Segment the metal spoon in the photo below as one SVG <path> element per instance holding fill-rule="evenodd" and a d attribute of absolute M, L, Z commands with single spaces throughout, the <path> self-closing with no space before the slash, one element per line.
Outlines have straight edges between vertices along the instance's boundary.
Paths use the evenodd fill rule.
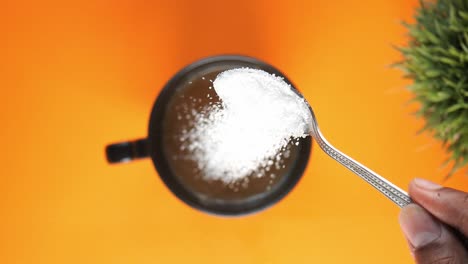
<path fill-rule="evenodd" d="M 311 107 L 309 106 L 311 114 L 311 127 L 309 132 L 316 141 L 322 150 L 331 157 L 344 166 L 356 174 L 400 207 L 403 207 L 412 203 L 414 203 L 407 193 L 383 177 L 356 161 L 343 153 L 334 147 L 325 139 L 318 126 L 317 120 Z M 452 231 L 455 236 L 460 240 L 466 249 L 468 249 L 468 238 L 463 235 L 460 231 L 447 225 L 448 229 Z"/>
<path fill-rule="evenodd" d="M 343 153 L 330 144 L 324 137 L 320 130 L 314 113 L 311 107 L 309 107 L 312 119 L 311 124 L 311 129 L 310 133 L 324 152 L 341 164 L 359 176 L 396 204 L 401 207 L 405 206 L 413 202 L 407 193 L 378 174 L 356 161 Z"/>

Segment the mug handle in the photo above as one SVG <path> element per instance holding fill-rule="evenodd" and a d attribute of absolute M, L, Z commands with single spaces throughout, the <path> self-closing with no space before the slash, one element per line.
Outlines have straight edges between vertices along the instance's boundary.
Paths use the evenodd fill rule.
<path fill-rule="evenodd" d="M 133 160 L 138 159 L 149 157 L 149 151 L 147 139 L 138 139 L 138 140 L 116 143 L 107 145 L 105 150 L 107 161 L 110 163 L 118 163 L 129 162 Z"/>

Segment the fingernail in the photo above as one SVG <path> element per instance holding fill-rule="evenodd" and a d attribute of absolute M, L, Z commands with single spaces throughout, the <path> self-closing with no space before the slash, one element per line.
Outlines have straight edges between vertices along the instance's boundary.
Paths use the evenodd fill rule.
<path fill-rule="evenodd" d="M 400 225 L 402 229 L 405 236 L 411 245 L 416 249 L 421 248 L 429 244 L 439 238 L 441 234 L 441 227 L 439 223 L 434 220 L 432 216 L 419 206 L 415 204 L 410 204 L 402 209 L 399 218 Z"/>
<path fill-rule="evenodd" d="M 443 186 L 437 184 L 433 182 L 423 179 L 419 178 L 415 178 L 413 181 L 415 185 L 423 189 L 430 190 L 434 190 L 442 188 Z"/>

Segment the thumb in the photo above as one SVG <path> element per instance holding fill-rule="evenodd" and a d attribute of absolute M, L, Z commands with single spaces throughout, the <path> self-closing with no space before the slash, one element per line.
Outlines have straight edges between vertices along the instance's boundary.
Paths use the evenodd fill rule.
<path fill-rule="evenodd" d="M 424 209 L 418 205 L 414 204 L 410 204 L 402 209 L 399 219 L 402 230 L 409 243 L 410 248 L 415 259 L 418 264 L 458 264 L 467 263 L 468 259 L 467 253 L 461 244 L 444 225 L 438 221 Z"/>

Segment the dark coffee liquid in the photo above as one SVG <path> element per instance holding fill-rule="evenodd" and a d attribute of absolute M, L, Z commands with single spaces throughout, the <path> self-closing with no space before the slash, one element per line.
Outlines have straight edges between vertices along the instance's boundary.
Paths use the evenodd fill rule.
<path fill-rule="evenodd" d="M 181 141 L 181 136 L 193 127 L 194 116 L 213 104 L 220 103 L 220 100 L 215 91 L 212 82 L 219 73 L 228 69 L 222 69 L 218 67 L 204 72 L 187 77 L 182 83 L 177 92 L 172 98 L 167 107 L 166 113 L 163 126 L 164 130 L 163 137 L 165 156 L 173 173 L 184 186 L 195 195 L 201 199 L 237 200 L 241 200 L 272 191 L 282 183 L 289 174 L 288 173 L 295 164 L 299 149 L 294 142 L 290 142 L 286 149 L 280 153 L 281 157 L 277 166 L 273 165 L 262 177 L 258 177 L 255 173 L 237 181 L 228 184 L 219 180 L 207 180 L 204 176 L 192 154 L 188 149 L 183 146 L 188 143 Z"/>

